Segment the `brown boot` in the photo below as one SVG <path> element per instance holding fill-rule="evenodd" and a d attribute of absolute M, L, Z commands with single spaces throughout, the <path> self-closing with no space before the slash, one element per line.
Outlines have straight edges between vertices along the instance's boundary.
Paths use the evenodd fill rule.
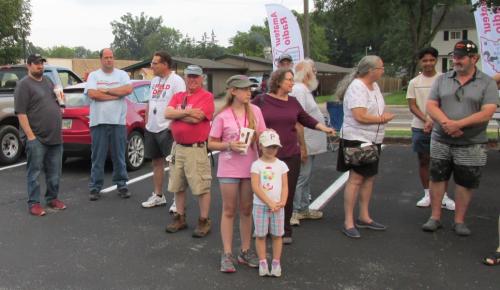
<path fill-rule="evenodd" d="M 200 238 L 204 237 L 210 232 L 211 226 L 211 220 L 208 218 L 199 218 L 198 223 L 198 224 L 192 235 L 193 237 Z"/>
<path fill-rule="evenodd" d="M 180 230 L 185 229 L 187 228 L 186 219 L 186 218 L 185 214 L 180 215 L 182 214 L 175 213 L 173 217 L 173 219 L 172 223 L 168 224 L 166 228 L 166 232 L 170 233 L 174 233 Z"/>

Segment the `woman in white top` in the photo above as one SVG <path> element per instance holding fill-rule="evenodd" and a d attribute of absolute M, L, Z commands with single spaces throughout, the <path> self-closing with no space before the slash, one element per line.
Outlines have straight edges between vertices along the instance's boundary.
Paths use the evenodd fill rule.
<path fill-rule="evenodd" d="M 343 103 L 344 118 L 341 133 L 341 139 L 337 163 L 337 171 L 349 171 L 349 178 L 345 187 L 344 198 L 345 221 L 342 230 L 349 238 L 360 238 L 361 236 L 357 228 L 367 228 L 375 230 L 386 230 L 385 226 L 372 220 L 369 213 L 369 205 L 375 177 L 378 171 L 378 161 L 370 164 L 355 166 L 345 164 L 343 147 L 357 147 L 364 143 L 377 144 L 379 153 L 384 136 L 384 124 L 393 119 L 394 115 L 384 111 L 385 103 L 379 87 L 376 82 L 381 78 L 384 72 L 383 63 L 379 56 L 370 55 L 362 58 L 352 73 L 344 78 L 337 89 L 336 95 Z M 357 201 L 358 191 L 360 196 L 359 201 L 359 218 L 354 221 L 354 208 Z"/>

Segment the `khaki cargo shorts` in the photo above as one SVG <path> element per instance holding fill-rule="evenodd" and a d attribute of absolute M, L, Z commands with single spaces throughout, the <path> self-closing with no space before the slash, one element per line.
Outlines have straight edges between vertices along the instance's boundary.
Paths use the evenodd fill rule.
<path fill-rule="evenodd" d="M 211 168 L 209 156 L 207 154 L 206 144 L 198 147 L 190 147 L 176 144 L 173 150 L 173 162 L 170 163 L 170 169 L 168 191 L 173 192 L 173 193 L 186 191 L 188 186 L 190 188 L 193 195 L 201 195 L 210 192 L 212 175 L 211 174 Z"/>

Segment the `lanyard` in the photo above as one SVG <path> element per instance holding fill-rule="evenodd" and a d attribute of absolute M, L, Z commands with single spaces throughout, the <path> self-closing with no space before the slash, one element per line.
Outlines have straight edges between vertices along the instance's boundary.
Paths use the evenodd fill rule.
<path fill-rule="evenodd" d="M 238 127 L 238 134 L 241 134 L 241 126 L 235 113 L 233 109 L 231 107 L 231 111 L 233 115 L 233 116 Z M 244 122 L 244 126 L 246 127 L 247 118 L 246 114 L 246 110 L 245 109 Z"/>
<path fill-rule="evenodd" d="M 157 98 L 158 100 L 162 99 L 165 95 L 167 90 L 165 89 L 165 85 L 167 82 L 170 76 L 170 73 L 164 80 L 162 84 L 161 81 L 162 80 L 161 78 L 158 84 L 159 89 L 161 89 L 162 90 L 158 98 Z M 157 111 L 157 107 L 155 104 L 155 107 L 153 109 L 153 114 L 156 115 Z"/>

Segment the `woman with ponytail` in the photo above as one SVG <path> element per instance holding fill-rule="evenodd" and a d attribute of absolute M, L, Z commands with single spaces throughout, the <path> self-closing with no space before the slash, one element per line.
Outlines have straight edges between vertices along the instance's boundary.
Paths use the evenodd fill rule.
<path fill-rule="evenodd" d="M 236 75 L 229 78 L 226 82 L 227 86 L 226 103 L 214 119 L 209 137 L 208 147 L 212 150 L 219 150 L 217 177 L 219 181 L 223 204 L 221 222 L 221 235 L 223 246 L 220 271 L 228 273 L 235 272 L 234 261 L 232 254 L 233 226 L 237 210 L 240 218 L 239 222 L 241 243 L 241 249 L 237 258 L 238 262 L 253 267 L 259 267 L 259 262 L 255 252 L 250 249 L 251 242 L 252 222 L 253 193 L 251 188 L 250 173 L 251 164 L 259 157 L 255 141 L 260 133 L 266 129 L 265 123 L 260 109 L 254 105 L 250 104 L 251 87 L 256 85 L 244 75 Z M 248 131 L 253 130 L 253 136 L 250 143 L 240 142 L 240 134 Z"/>
<path fill-rule="evenodd" d="M 359 165 L 346 164 L 344 154 L 344 147 L 359 147 L 363 144 L 377 144 L 379 154 L 384 136 L 384 125 L 393 119 L 394 115 L 384 111 L 385 103 L 381 92 L 376 82 L 381 78 L 384 72 L 383 62 L 378 56 L 370 55 L 362 58 L 351 74 L 345 77 L 338 87 L 336 93 L 339 100 L 343 101 L 344 121 L 340 132 L 341 138 L 337 162 L 337 170 L 344 172 L 349 170 L 349 178 L 345 187 L 344 198 L 345 221 L 341 232 L 351 238 L 361 238 L 358 228 L 366 228 L 379 231 L 387 229 L 384 225 L 374 221 L 369 214 L 369 203 L 371 198 L 374 180 L 378 170 L 378 160 L 372 163 Z M 359 194 L 359 218 L 354 221 L 354 209 Z"/>

